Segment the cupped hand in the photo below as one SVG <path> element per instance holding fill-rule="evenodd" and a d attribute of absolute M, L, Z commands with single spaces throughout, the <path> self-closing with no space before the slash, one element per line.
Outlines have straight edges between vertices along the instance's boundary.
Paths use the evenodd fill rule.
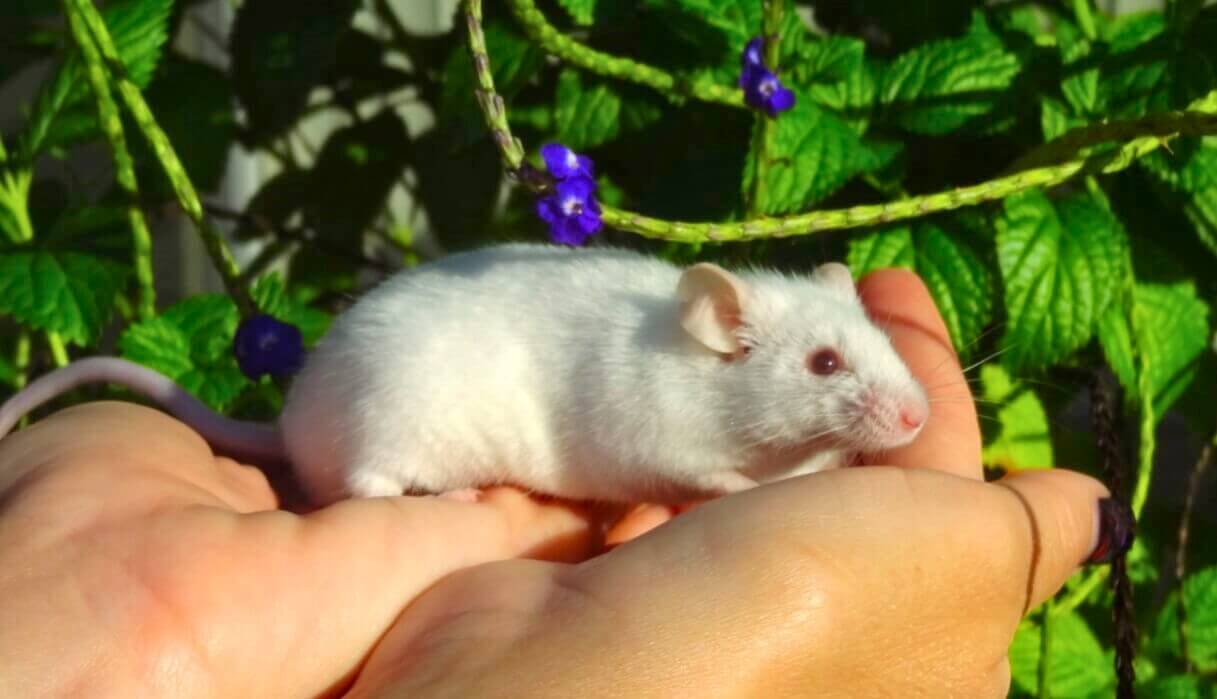
<path fill-rule="evenodd" d="M 994 485 L 981 482 L 977 417 L 941 321 L 920 281 L 905 272 L 883 272 L 861 284 L 863 299 L 932 396 L 932 417 L 914 445 L 883 457 L 887 467 L 848 469 L 794 479 L 707 503 L 640 537 L 672 514 L 667 508 L 639 508 L 608 534 L 619 546 L 600 557 L 602 514 L 497 488 L 476 504 L 408 497 L 347 501 L 306 515 L 285 512 L 260 471 L 214 456 L 196 433 L 155 411 L 124 404 L 93 404 L 66 410 L 0 442 L 0 686 L 2 696 L 101 694 L 119 696 L 309 696 L 350 691 L 357 695 L 542 696 L 804 695 L 827 696 L 1002 696 L 1008 683 L 1006 649 L 1022 612 L 1056 590 L 1094 546 L 1096 502 L 1106 493 L 1098 482 L 1064 471 L 1022 475 Z"/>

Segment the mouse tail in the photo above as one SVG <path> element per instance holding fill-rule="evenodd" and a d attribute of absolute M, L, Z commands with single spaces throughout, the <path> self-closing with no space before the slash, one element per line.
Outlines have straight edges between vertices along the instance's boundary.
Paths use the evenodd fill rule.
<path fill-rule="evenodd" d="M 275 425 L 238 421 L 218 414 L 163 374 L 125 359 L 110 357 L 92 357 L 78 360 L 38 378 L 0 406 L 0 439 L 8 434 L 22 417 L 47 402 L 81 385 L 95 383 L 111 383 L 120 385 L 149 399 L 197 431 L 220 453 L 261 461 L 267 460 L 286 461 L 281 435 Z"/>

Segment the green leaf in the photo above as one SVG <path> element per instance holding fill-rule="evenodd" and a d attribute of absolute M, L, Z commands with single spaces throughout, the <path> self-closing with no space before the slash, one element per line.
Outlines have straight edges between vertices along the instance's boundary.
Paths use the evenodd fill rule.
<path fill-rule="evenodd" d="M 232 76 L 236 93 L 246 111 L 250 134 L 254 143 L 262 144 L 282 133 L 297 121 L 307 105 L 311 92 L 323 82 L 336 63 L 339 43 L 349 26 L 359 3 L 354 0 L 336 0 L 293 4 L 289 12 L 279 0 L 247 0 L 240 6 L 231 38 Z"/>
<path fill-rule="evenodd" d="M 559 4 L 563 6 L 568 12 L 577 25 L 590 26 L 594 22 L 597 0 L 559 0 Z"/>
<path fill-rule="evenodd" d="M 1181 205 L 1185 213 L 1194 226 L 1198 239 L 1217 257 L 1217 139 L 1206 138 L 1188 151 L 1176 154 L 1153 153 L 1138 162 L 1168 189 L 1172 205 Z"/>
<path fill-rule="evenodd" d="M 95 110 L 79 56 L 73 52 L 52 78 L 44 83 L 34 103 L 32 115 L 19 142 L 22 156 L 27 161 L 48 148 L 65 146 L 93 139 L 99 135 Z M 174 0 L 127 0 L 109 7 L 101 14 L 129 78 L 141 88 L 148 85 L 159 62 L 162 48 L 168 37 L 168 24 Z"/>
<path fill-rule="evenodd" d="M 1147 699 L 1207 699 L 1206 694 L 1202 694 L 1202 685 L 1200 679 L 1193 675 L 1173 675 L 1154 679 L 1137 687 L 1137 696 Z"/>
<path fill-rule="evenodd" d="M 884 267 L 897 267 L 915 270 L 926 284 L 946 324 L 953 343 L 962 356 L 967 356 L 975 341 L 992 318 L 996 282 L 987 264 L 970 239 L 979 238 L 980 232 L 965 233 L 930 222 L 919 222 L 912 227 L 898 226 L 874 232 L 850 241 L 847 261 L 857 278 Z"/>
<path fill-rule="evenodd" d="M 646 96 L 624 87 L 597 80 L 589 87 L 583 86 L 579 71 L 567 68 L 559 75 L 556 92 L 554 114 L 559 142 L 575 150 L 589 149 L 617 138 L 621 133 L 642 128 L 658 119 L 662 113 L 661 108 Z"/>
<path fill-rule="evenodd" d="M 969 239 L 975 239 L 977 232 L 972 231 L 966 234 L 923 221 L 914 228 L 914 243 L 916 250 L 916 270 L 929 289 L 937 307 L 945 322 L 956 350 L 965 358 L 970 355 L 976 341 L 992 318 L 996 283 L 989 264 L 984 260 Z"/>
<path fill-rule="evenodd" d="M 0 314 L 9 315 L 38 329 L 58 332 L 64 340 L 84 346 L 95 342 L 110 315 L 115 297 L 125 281 L 126 271 L 121 266 L 100 258 L 79 253 L 58 251 L 26 251 L 0 254 Z"/>
<path fill-rule="evenodd" d="M 1042 367 L 1060 361 L 1089 342 L 1102 315 L 1124 279 L 1127 241 L 1125 232 L 1112 213 L 1083 194 L 1053 202 L 1037 189 L 1005 199 L 1003 216 L 998 219 L 997 254 L 1004 282 L 1004 295 L 1009 323 L 1003 343 L 1010 348 L 1005 359 L 1011 367 Z"/>
<path fill-rule="evenodd" d="M 1136 345 L 1145 356 L 1149 366 L 1149 382 L 1153 392 L 1156 415 L 1162 415 L 1188 387 L 1195 377 L 1198 359 L 1206 349 L 1210 340 L 1209 305 L 1199 298 L 1193 281 L 1181 281 L 1173 283 L 1138 283 L 1134 292 L 1133 327 Z"/>
<path fill-rule="evenodd" d="M 1009 471 L 1030 469 L 1051 468 L 1055 463 L 1047 414 L 1040 399 L 1030 387 L 1013 379 L 1005 369 L 996 364 L 986 364 L 981 369 L 982 395 L 988 406 L 984 412 L 992 413 L 995 429 L 986 423 L 986 437 L 982 457 L 986 465 L 999 466 Z"/>
<path fill-rule="evenodd" d="M 883 71 L 878 90 L 878 96 L 886 118 L 913 132 L 929 134 L 942 134 L 952 132 L 990 112 L 1001 94 L 1011 83 L 1021 69 L 1017 55 L 1007 52 L 993 36 L 974 31 L 962 38 L 924 44 L 900 56 Z"/>
<path fill-rule="evenodd" d="M 802 92 L 796 91 L 796 102 L 793 108 L 771 124 L 769 166 L 766 172 L 766 192 L 763 213 L 773 215 L 806 209 L 838 189 L 855 175 L 865 170 L 872 164 L 856 133 L 844 122 L 819 107 Z M 756 174 L 755 149 L 751 149 L 745 165 L 743 192 L 751 192 Z"/>
<path fill-rule="evenodd" d="M 1187 600 L 1189 639 L 1188 647 L 1190 658 L 1197 668 L 1205 673 L 1217 670 L 1217 565 L 1193 572 L 1185 578 L 1183 590 Z M 1177 617 L 1178 611 L 1178 594 L 1173 592 L 1150 626 L 1149 648 L 1161 656 L 1181 659 Z"/>
<path fill-rule="evenodd" d="M 330 315 L 320 310 L 310 307 L 286 289 L 282 277 L 276 273 L 271 273 L 258 279 L 251 289 L 251 295 L 260 310 L 300 329 L 306 346 L 312 346 L 324 335 L 332 319 Z"/>
<path fill-rule="evenodd" d="M 877 65 L 865 59 L 865 43 L 856 39 L 832 36 L 820 42 L 809 44 L 811 51 L 805 51 L 805 61 L 792 68 L 795 82 L 809 85 L 808 93 L 812 99 L 851 125 L 858 134 L 865 133 L 873 111 L 877 89 Z"/>
<path fill-rule="evenodd" d="M 1077 613 L 1071 612 L 1051 615 L 1047 664 L 1045 676 L 1049 696 L 1059 699 L 1090 698 L 1113 684 L 1114 678 L 1107 655 L 1086 623 Z M 1041 629 L 1037 623 L 1027 619 L 1020 624 L 1009 652 L 1013 684 L 1022 691 L 1035 694 L 1041 647 Z"/>
<path fill-rule="evenodd" d="M 875 270 L 887 268 L 896 268 L 913 269 L 915 264 L 915 252 L 913 247 L 912 232 L 908 225 L 876 231 L 850 240 L 848 245 L 847 262 L 857 280 Z"/>
<path fill-rule="evenodd" d="M 231 348 L 239 317 L 235 304 L 228 297 L 218 294 L 204 294 L 189 298 L 167 309 L 160 316 L 131 325 L 120 338 L 119 345 L 123 356 L 161 372 L 214 409 L 223 410 L 251 383 L 240 371 Z"/>

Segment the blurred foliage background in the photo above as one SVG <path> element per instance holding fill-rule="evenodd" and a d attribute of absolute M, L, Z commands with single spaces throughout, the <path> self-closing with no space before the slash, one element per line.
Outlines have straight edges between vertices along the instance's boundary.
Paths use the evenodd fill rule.
<path fill-rule="evenodd" d="M 1138 691 L 1146 697 L 1217 697 L 1217 488 L 1199 453 L 1217 431 L 1217 383 L 1211 309 L 1217 294 L 1217 145 L 1199 119 L 1188 128 L 1163 128 L 1154 118 L 1191 107 L 1195 116 L 1217 112 L 1217 10 L 1194 0 L 1176 0 L 1143 12 L 1114 14 L 1083 0 L 986 3 L 967 0 L 783 2 L 778 74 L 797 93 L 796 107 L 772 122 L 741 106 L 700 98 L 696 85 L 735 87 L 743 45 L 762 30 L 760 0 L 506 0 L 486 7 L 485 31 L 492 72 L 515 132 L 533 159 L 540 144 L 556 140 L 595 159 L 602 203 L 662 218 L 707 222 L 903 201 L 1070 157 L 1119 151 L 1139 136 L 1152 136 L 1117 172 L 1088 171 L 1055 187 L 991 197 L 980 205 L 892 224 L 747 243 L 671 243 L 606 229 L 593 243 L 635 247 L 680 262 L 703 260 L 800 270 L 829 259 L 846 259 L 857 275 L 882 266 L 910 267 L 926 279 L 965 363 L 983 414 L 986 465 L 1003 470 L 1063 465 L 1097 472 L 1085 387 L 1094 371 L 1108 366 L 1124 389 L 1123 430 L 1141 528 L 1129 561 L 1139 625 Z M 231 355 L 232 338 L 241 315 L 259 309 L 299 326 L 310 345 L 353 298 L 386 275 L 452 251 L 508 240 L 546 240 L 529 192 L 510 183 L 478 107 L 462 16 L 446 31 L 419 32 L 389 0 L 234 1 L 232 31 L 219 34 L 194 21 L 200 3 L 186 0 L 6 0 L 0 19 L 0 84 L 40 75 L 0 145 L 0 398 L 72 357 L 117 353 L 161 370 L 220 411 L 267 420 L 282 404 L 281 384 L 244 377 Z M 1105 570 L 1077 575 L 1057 599 L 1028 616 L 1011 648 L 1014 696 L 1113 697 L 1111 602 Z M 179 296 L 154 255 L 197 233 L 225 291 Z M 627 57 L 675 77 L 666 90 L 604 67 L 603 55 Z M 249 196 L 232 196 L 233 157 L 268 163 Z M 1071 130 L 1115 122 L 1112 138 L 1055 141 Z M 174 48 L 185 31 L 209 45 L 210 61 Z M 87 388 L 67 401 L 122 394 L 117 389 Z M 1184 562 L 1179 547 L 1184 521 L 1192 528 Z M 759 161 L 767 196 L 753 200 Z M 160 129 L 172 148 L 154 147 Z"/>

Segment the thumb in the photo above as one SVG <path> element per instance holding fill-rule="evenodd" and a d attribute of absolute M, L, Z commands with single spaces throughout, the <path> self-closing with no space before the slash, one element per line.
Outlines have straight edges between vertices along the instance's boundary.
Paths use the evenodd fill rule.
<path fill-rule="evenodd" d="M 1014 495 L 1029 527 L 1030 565 L 1026 580 L 1026 601 L 1024 612 L 1033 608 L 1054 594 L 1093 554 L 1101 558 L 1096 563 L 1105 562 L 1128 549 L 1132 538 L 1132 519 L 1124 507 L 1115 505 L 1105 487 L 1093 478 L 1063 469 L 1020 472 L 995 483 Z"/>

